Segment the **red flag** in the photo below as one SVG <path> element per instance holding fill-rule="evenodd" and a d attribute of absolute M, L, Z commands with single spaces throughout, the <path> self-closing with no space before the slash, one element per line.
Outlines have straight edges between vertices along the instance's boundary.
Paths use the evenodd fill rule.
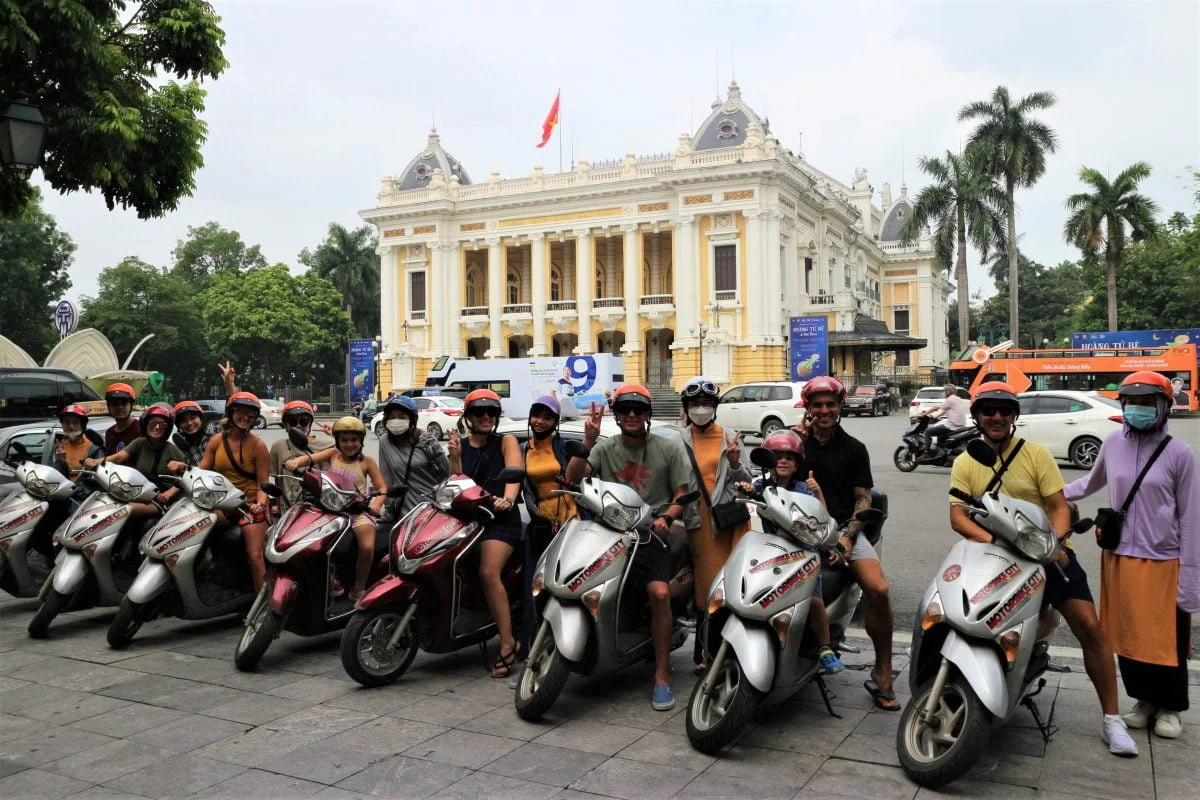
<path fill-rule="evenodd" d="M 560 91 L 558 91 L 550 109 L 542 125 L 542 141 L 536 146 L 540 148 L 544 147 L 550 139 L 554 129 L 559 124 Z"/>

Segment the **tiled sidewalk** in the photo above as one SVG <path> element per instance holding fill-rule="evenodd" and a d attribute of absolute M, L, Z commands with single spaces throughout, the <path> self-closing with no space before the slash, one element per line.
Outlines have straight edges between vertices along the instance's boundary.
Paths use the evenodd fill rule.
<path fill-rule="evenodd" d="M 691 749 L 684 733 L 684 708 L 693 684 L 689 646 L 672 653 L 677 710 L 662 714 L 649 708 L 650 668 L 633 669 L 605 682 L 573 679 L 544 724 L 525 723 L 512 710 L 512 690 L 486 676 L 474 649 L 448 657 L 419 656 L 413 671 L 388 688 L 364 690 L 346 677 L 337 658 L 337 635 L 308 640 L 285 634 L 269 651 L 260 672 L 237 672 L 231 656 L 240 628 L 233 620 L 202 624 L 163 620 L 149 624 L 126 652 L 109 650 L 103 638 L 111 610 L 64 615 L 45 641 L 28 640 L 24 630 L 33 610 L 27 602 L 0 601 L 0 798 L 119 800 L 190 798 L 522 798 L 772 798 L 904 800 L 942 796 L 911 784 L 896 765 L 895 732 L 899 714 L 872 710 L 861 669 L 850 669 L 830 681 L 842 719 L 828 717 L 815 689 L 782 706 L 761 710 L 739 743 L 716 759 Z M 1057 692 L 1057 737 L 1045 746 L 1026 713 L 993 736 L 991 749 L 970 778 L 949 787 L 944 795 L 980 798 L 1114 798 L 1182 800 L 1200 797 L 1200 728 L 1188 727 L 1184 738 L 1173 743 L 1136 732 L 1142 757 L 1128 761 L 1111 756 L 1098 738 L 1100 711 L 1086 676 L 1078 667 L 1070 674 L 1052 677 L 1046 701 Z M 907 677 L 902 673 L 896 687 L 907 702 Z M 863 667 L 871 657 L 865 652 L 846 661 Z"/>

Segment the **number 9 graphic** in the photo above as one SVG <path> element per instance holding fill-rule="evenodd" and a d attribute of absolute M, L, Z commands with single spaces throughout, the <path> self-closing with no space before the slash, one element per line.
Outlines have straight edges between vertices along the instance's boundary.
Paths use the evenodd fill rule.
<path fill-rule="evenodd" d="M 568 357 L 563 370 L 563 376 L 558 383 L 563 387 L 563 391 L 570 396 L 583 393 L 592 387 L 595 381 L 597 369 L 594 358 L 587 356 Z"/>

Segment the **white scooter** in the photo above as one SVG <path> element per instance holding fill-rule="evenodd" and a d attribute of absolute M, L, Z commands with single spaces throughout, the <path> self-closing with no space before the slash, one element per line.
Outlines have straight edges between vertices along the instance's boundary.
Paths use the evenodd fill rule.
<path fill-rule="evenodd" d="M 100 489 L 87 497 L 53 537 L 53 544 L 61 546 L 39 607 L 28 627 L 28 634 L 34 638 L 44 638 L 53 619 L 69 607 L 77 609 L 98 606 L 116 606 L 132 583 L 141 559 L 134 536 L 121 534 L 131 524 L 131 503 L 148 502 L 158 494 L 157 486 L 135 469 L 128 466 L 102 463 L 93 470 L 80 471 L 80 477 L 90 477 Z"/>
<path fill-rule="evenodd" d="M 236 513 L 244 509 L 245 495 L 219 473 L 192 467 L 178 479 L 184 495 L 142 539 L 140 549 L 146 557 L 136 578 L 123 599 L 107 633 L 108 644 L 116 649 L 127 646 L 144 623 L 160 614 L 192 620 L 208 619 L 235 613 L 249 607 L 255 596 L 239 527 L 221 525 L 219 511 Z M 197 573 L 203 563 L 202 554 L 211 551 L 212 561 Z"/>
<path fill-rule="evenodd" d="M 825 554 L 836 545 L 842 532 L 821 502 L 814 497 L 769 485 L 762 493 L 762 500 L 743 499 L 776 527 L 778 534 L 750 532 L 741 538 L 708 592 L 709 631 L 720 631 L 721 642 L 703 679 L 695 685 L 688 706 L 686 730 L 693 747 L 705 753 L 717 753 L 740 734 L 758 705 L 785 702 L 810 683 L 817 682 L 830 713 L 835 716 L 822 677 L 818 642 L 807 623 L 811 600 Z M 824 594 L 832 630 L 844 631 L 853 616 L 860 594 L 843 573 L 835 588 L 827 584 Z M 760 447 L 751 451 L 752 462 L 768 471 L 775 467 L 775 454 Z M 882 522 L 883 512 L 869 508 L 855 515 L 865 526 Z"/>
<path fill-rule="evenodd" d="M 952 490 L 972 519 L 995 537 L 991 544 L 962 540 L 953 546 L 920 603 L 912 642 L 910 676 L 912 697 L 902 714 L 897 734 L 897 752 L 904 771 L 919 785 L 934 787 L 956 780 L 971 769 L 987 746 L 992 729 L 1010 720 L 1022 705 L 1029 709 L 1046 742 L 1052 736 L 1053 705 L 1045 722 L 1033 699 L 1047 683 L 1042 676 L 1049 665 L 1048 638 L 1037 639 L 1047 569 L 1056 569 L 1061 545 L 1042 507 L 994 492 L 977 499 Z M 989 466 L 995 463 L 996 451 L 981 440 L 972 440 L 967 449 L 969 456 Z M 1090 529 L 1092 520 L 1082 520 L 1072 525 L 1072 534 Z"/>
<path fill-rule="evenodd" d="M 7 462 L 21 488 L 5 497 L 0 506 L 0 589 L 16 597 L 28 598 L 37 596 L 53 566 L 54 559 L 51 541 L 52 531 L 56 524 L 51 508 L 57 506 L 63 507 L 58 517 L 62 519 L 76 485 L 52 467 L 30 460 L 23 446 L 18 441 L 13 447 L 21 458 Z"/>

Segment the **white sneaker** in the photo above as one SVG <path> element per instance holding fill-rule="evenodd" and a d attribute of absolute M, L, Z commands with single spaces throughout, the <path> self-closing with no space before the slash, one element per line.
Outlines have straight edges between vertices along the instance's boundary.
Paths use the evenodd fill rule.
<path fill-rule="evenodd" d="M 1164 710 L 1158 714 L 1154 728 L 1154 733 L 1159 737 L 1171 739 L 1177 739 L 1182 735 L 1183 730 L 1179 712 Z"/>
<path fill-rule="evenodd" d="M 1129 757 L 1134 757 L 1138 755 L 1137 744 L 1128 733 L 1125 722 L 1119 717 L 1105 715 L 1103 725 L 1101 737 L 1103 741 L 1109 745 L 1110 752 L 1117 755 Z"/>
<path fill-rule="evenodd" d="M 1147 728 L 1154 717 L 1157 713 L 1158 709 L 1143 701 L 1138 700 L 1131 711 L 1121 716 L 1129 729 L 1143 729 Z"/>

